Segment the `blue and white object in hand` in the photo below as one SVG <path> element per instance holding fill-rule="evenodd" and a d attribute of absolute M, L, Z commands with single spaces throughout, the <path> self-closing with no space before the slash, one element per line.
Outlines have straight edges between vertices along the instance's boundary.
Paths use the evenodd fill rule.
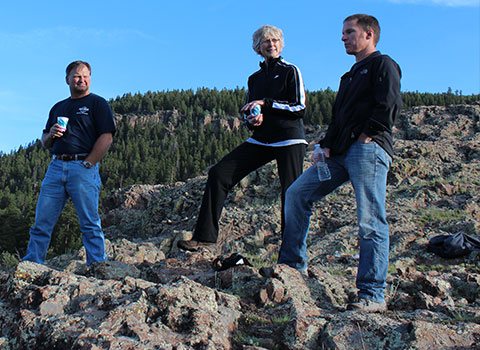
<path fill-rule="evenodd" d="M 257 116 L 260 114 L 261 114 L 261 109 L 260 105 L 255 105 L 254 107 L 250 109 L 250 115 L 252 115 L 256 117 Z M 246 114 L 244 114 L 244 119 L 245 119 L 249 116 Z"/>
<path fill-rule="evenodd" d="M 261 109 L 260 105 L 256 104 L 258 105 L 256 105 L 250 110 L 250 114 L 256 116 L 260 114 L 261 114 Z"/>

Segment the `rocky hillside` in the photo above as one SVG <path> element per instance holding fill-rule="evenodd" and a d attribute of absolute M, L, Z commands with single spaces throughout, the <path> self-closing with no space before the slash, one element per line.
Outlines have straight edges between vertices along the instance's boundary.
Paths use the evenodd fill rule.
<path fill-rule="evenodd" d="M 480 104 L 445 107 L 418 107 L 403 112 L 396 125 L 396 157 L 388 181 L 388 217 L 391 227 L 391 251 L 387 293 L 388 311 L 383 314 L 365 314 L 344 310 L 355 294 L 354 286 L 358 256 L 355 204 L 351 185 L 346 185 L 319 204 L 312 218 L 309 246 L 310 266 L 307 277 L 284 265 L 275 265 L 280 241 L 278 183 L 274 164 L 269 165 L 242 181 L 229 196 L 221 221 L 221 239 L 217 248 L 194 253 L 177 251 L 176 240 L 190 238 L 205 182 L 205 176 L 169 185 L 137 185 L 117 191 L 103 204 L 106 214 L 104 218 L 110 262 L 85 268 L 83 250 L 54 258 L 45 267 L 24 261 L 11 270 L 0 272 L 0 349 L 387 349 L 480 349 L 480 255 L 474 252 L 463 258 L 447 260 L 426 252 L 425 245 L 432 236 L 460 232 L 480 236 Z M 217 272 L 211 266 L 215 257 L 241 253 L 252 266 L 243 265 Z M 321 135 L 322 130 L 309 130 L 309 138 L 312 142 Z M 260 267 L 274 267 L 267 278 L 259 274 Z"/>

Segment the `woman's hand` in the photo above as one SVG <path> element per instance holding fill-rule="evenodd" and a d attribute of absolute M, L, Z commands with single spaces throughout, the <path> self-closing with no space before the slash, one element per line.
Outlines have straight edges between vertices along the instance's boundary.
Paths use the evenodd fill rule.
<path fill-rule="evenodd" d="M 251 114 L 251 110 L 257 105 L 261 107 L 266 103 L 262 100 L 255 100 L 246 104 L 241 108 L 240 112 L 246 115 L 246 120 L 253 126 L 260 126 L 263 122 L 263 114 L 261 113 L 257 115 L 255 115 Z"/>
<path fill-rule="evenodd" d="M 260 115 L 251 115 L 247 116 L 247 120 L 251 125 L 256 126 L 260 126 L 263 122 L 263 114 L 258 114 Z"/>

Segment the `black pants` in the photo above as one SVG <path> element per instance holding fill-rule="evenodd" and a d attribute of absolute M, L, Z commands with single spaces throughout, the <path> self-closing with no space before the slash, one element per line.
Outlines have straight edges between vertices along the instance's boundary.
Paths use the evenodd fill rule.
<path fill-rule="evenodd" d="M 216 242 L 219 234 L 219 221 L 226 197 L 228 193 L 236 184 L 253 171 L 275 159 L 277 162 L 278 172 L 282 190 L 281 194 L 282 210 L 282 234 L 284 226 L 284 214 L 283 210 L 286 190 L 303 171 L 303 162 L 306 150 L 306 144 L 299 144 L 282 147 L 272 147 L 262 146 L 244 142 L 227 155 L 209 170 L 207 183 L 195 229 L 193 239 L 204 242 Z"/>

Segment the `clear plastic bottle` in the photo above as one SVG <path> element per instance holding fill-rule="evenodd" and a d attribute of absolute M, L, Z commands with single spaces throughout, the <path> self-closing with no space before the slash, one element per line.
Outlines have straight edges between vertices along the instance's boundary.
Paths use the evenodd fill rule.
<path fill-rule="evenodd" d="M 326 181 L 331 179 L 331 175 L 327 164 L 325 155 L 319 144 L 315 144 L 314 149 L 314 159 L 319 159 L 316 163 L 317 170 L 318 174 L 318 177 L 320 181 Z"/>

